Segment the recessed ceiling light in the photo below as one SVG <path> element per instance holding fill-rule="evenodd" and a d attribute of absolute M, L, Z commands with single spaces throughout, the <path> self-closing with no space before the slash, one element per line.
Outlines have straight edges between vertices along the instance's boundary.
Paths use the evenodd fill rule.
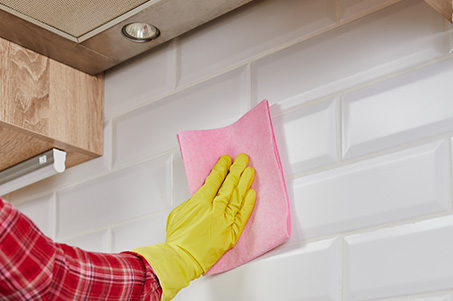
<path fill-rule="evenodd" d="M 126 25 L 122 28 L 122 32 L 124 36 L 133 41 L 138 42 L 145 42 L 150 41 L 156 38 L 160 35 L 160 31 L 154 26 L 150 24 L 144 23 L 131 23 Z"/>

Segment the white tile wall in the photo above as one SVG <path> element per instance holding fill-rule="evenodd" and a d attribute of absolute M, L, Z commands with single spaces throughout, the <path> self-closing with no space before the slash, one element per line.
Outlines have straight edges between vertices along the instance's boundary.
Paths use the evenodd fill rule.
<path fill-rule="evenodd" d="M 166 233 L 166 221 L 170 210 L 164 210 L 144 218 L 123 224 L 116 226 L 112 228 L 112 252 L 118 252 L 131 250 L 137 247 L 157 244 L 165 241 Z"/>
<path fill-rule="evenodd" d="M 368 300 L 385 297 L 419 293 L 440 290 L 453 289 L 453 274 L 451 253 L 453 253 L 453 216 L 448 216 L 406 225 L 358 235 L 353 235 L 345 238 L 345 244 L 344 295 L 347 300 Z"/>
<path fill-rule="evenodd" d="M 239 300 L 255 301 L 264 300 L 327 300 L 338 300 L 338 281 L 339 277 L 338 244 L 337 240 L 327 240 L 301 246 L 289 248 L 281 254 L 277 251 L 275 255 L 262 260 L 257 260 L 252 263 L 223 274 L 199 280 L 192 284 L 190 289 L 182 291 L 176 300 Z"/>
<path fill-rule="evenodd" d="M 54 222 L 53 218 L 54 212 L 52 212 L 53 208 L 53 204 L 55 197 L 53 194 L 45 196 L 30 200 L 24 203 L 17 204 L 14 206 L 31 219 L 38 228 L 47 236 L 53 239 L 55 235 L 54 226 Z"/>
<path fill-rule="evenodd" d="M 345 157 L 350 157 L 375 151 L 425 137 L 453 131 L 453 104 L 449 89 L 453 75 L 453 59 L 416 71 L 412 72 L 352 93 L 343 97 L 344 123 L 344 149 Z"/>
<path fill-rule="evenodd" d="M 108 230 L 102 230 L 75 237 L 63 239 L 56 240 L 60 243 L 68 244 L 69 245 L 78 247 L 88 251 L 99 252 L 110 252 L 109 239 L 109 234 Z"/>
<path fill-rule="evenodd" d="M 201 278 L 182 291 L 175 299 L 184 301 L 239 300 L 380 300 L 451 301 L 453 294 L 453 204 L 452 200 L 453 114 L 451 84 L 453 77 L 453 29 L 422 0 L 385 1 L 369 0 L 259 0 L 107 72 L 105 86 L 104 156 L 9 195 L 9 200 L 32 218 L 45 233 L 59 241 L 95 251 L 117 252 L 164 241 L 166 218 L 171 209 L 190 197 L 176 136 L 179 130 L 213 128 L 231 124 L 262 98 L 270 100 L 276 138 L 284 167 L 292 212 L 293 234 L 289 242 L 252 262 L 222 275 Z"/>
<path fill-rule="evenodd" d="M 115 166 L 128 163 L 173 149 L 178 147 L 176 136 L 178 131 L 193 129 L 208 128 L 213 125 L 217 127 L 226 125 L 246 110 L 244 105 L 247 94 L 246 69 L 240 68 L 216 78 L 151 104 L 122 116 L 115 120 L 114 134 L 115 138 L 113 149 Z"/>
<path fill-rule="evenodd" d="M 272 1 L 254 1 L 246 7 L 211 24 L 182 37 L 180 51 L 180 85 L 184 85 L 192 81 L 200 79 L 225 68 L 234 65 L 273 48 L 296 39 L 304 38 L 335 24 L 335 1 L 329 0 L 318 0 L 296 1 L 276 0 Z M 216 47 L 205 46 L 211 45 Z"/>
<path fill-rule="evenodd" d="M 296 96 L 298 100 L 287 100 L 292 103 L 303 101 L 337 92 L 372 79 L 397 71 L 434 58 L 443 54 L 445 48 L 443 34 L 443 20 L 438 18 L 435 11 L 422 1 L 406 1 L 311 39 L 253 63 L 252 68 L 252 99 L 256 102 L 264 98 L 276 103 Z"/>
<path fill-rule="evenodd" d="M 139 105 L 162 94 L 170 92 L 174 89 L 175 79 L 174 54 L 172 50 L 173 43 L 166 43 L 154 51 L 132 59 L 125 63 L 112 69 L 106 73 L 105 80 L 105 119 L 109 119 L 114 116 Z"/>
<path fill-rule="evenodd" d="M 164 156 L 132 166 L 88 182 L 57 192 L 57 237 L 62 237 L 93 229 L 100 228 L 132 218 L 141 216 L 170 207 L 171 203 L 171 183 L 170 156 Z"/>
<path fill-rule="evenodd" d="M 181 155 L 179 151 L 174 154 L 173 161 L 173 181 L 175 189 L 173 191 L 174 195 L 173 196 L 173 201 L 174 201 L 173 205 L 176 206 L 189 199 L 190 199 L 191 195 L 189 189 L 187 180 Z"/>
<path fill-rule="evenodd" d="M 294 180 L 290 185 L 294 193 L 295 231 L 292 238 L 297 240 L 357 229 L 365 227 L 436 212 L 448 210 L 451 198 L 450 191 L 449 142 L 437 142 L 431 144 L 333 169 L 317 174 Z"/>

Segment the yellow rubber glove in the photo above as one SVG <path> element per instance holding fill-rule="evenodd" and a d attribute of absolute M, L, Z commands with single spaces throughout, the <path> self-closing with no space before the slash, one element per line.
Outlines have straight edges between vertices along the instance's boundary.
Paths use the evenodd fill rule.
<path fill-rule="evenodd" d="M 238 240 L 254 207 L 256 196 L 255 191 L 250 188 L 254 178 L 254 169 L 248 166 L 249 159 L 247 155 L 239 154 L 231 166 L 231 158 L 226 155 L 222 156 L 207 178 L 204 185 L 194 194 L 192 198 L 175 208 L 170 214 L 167 221 L 166 242 L 151 246 L 137 248 L 131 251 L 141 254 L 152 266 L 158 277 L 163 290 L 162 300 L 170 300 L 177 294 L 179 290 L 187 286 L 189 282 L 199 277 L 210 269 L 224 253 L 233 247 Z"/>

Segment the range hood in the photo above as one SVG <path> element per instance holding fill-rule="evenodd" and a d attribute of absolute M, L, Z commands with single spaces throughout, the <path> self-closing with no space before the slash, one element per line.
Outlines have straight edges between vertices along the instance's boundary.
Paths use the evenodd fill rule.
<path fill-rule="evenodd" d="M 152 0 L 148 1 L 140 0 L 101 0 L 97 1 L 87 0 L 46 0 L 40 1 L 18 0 L 0 0 L 0 37 L 35 51 L 60 62 L 92 75 L 102 72 L 124 61 L 174 38 L 251 1 L 252 0 Z M 145 22 L 151 24 L 159 29 L 160 33 L 159 37 L 148 42 L 138 43 L 125 38 L 121 31 L 124 26 L 134 22 Z"/>

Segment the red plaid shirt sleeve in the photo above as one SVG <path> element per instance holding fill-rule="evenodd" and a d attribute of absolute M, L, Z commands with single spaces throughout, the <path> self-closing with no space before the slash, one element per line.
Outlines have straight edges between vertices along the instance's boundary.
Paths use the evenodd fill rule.
<path fill-rule="evenodd" d="M 146 300 L 160 300 L 162 292 L 158 279 L 147 261 L 138 254 L 128 252 L 117 254 L 112 254 L 89 252 L 63 244 L 55 243 L 39 231 L 32 221 L 18 211 L 10 204 L 0 199 L 0 300 Z"/>

